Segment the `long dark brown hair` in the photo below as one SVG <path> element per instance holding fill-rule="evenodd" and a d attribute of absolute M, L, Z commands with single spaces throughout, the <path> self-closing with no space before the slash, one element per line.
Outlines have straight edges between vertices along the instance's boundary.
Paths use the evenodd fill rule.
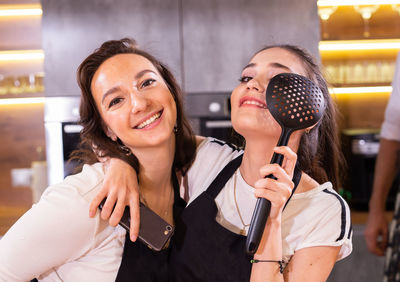
<path fill-rule="evenodd" d="M 337 108 L 329 93 L 327 83 L 322 74 L 318 65 L 310 54 L 300 47 L 291 45 L 273 45 L 267 46 L 256 52 L 254 56 L 263 51 L 273 48 L 280 48 L 285 50 L 296 56 L 301 61 L 306 72 L 306 76 L 319 86 L 325 99 L 326 104 L 326 108 L 323 116 L 316 126 L 311 129 L 309 133 L 302 135 L 297 153 L 299 168 L 320 183 L 328 181 L 332 182 L 334 188 L 337 189 L 341 187 L 341 182 L 344 176 L 345 168 L 345 161 L 341 150 L 337 122 Z M 245 146 L 245 141 L 242 136 L 242 144 L 239 146 Z"/>
<path fill-rule="evenodd" d="M 120 40 L 111 40 L 104 43 L 83 61 L 78 68 L 77 73 L 77 79 L 81 92 L 80 115 L 80 123 L 83 127 L 81 134 L 81 145 L 79 150 L 73 153 L 73 157 L 81 160 L 86 163 L 93 163 L 97 161 L 99 157 L 119 158 L 127 162 L 139 173 L 139 167 L 137 158 L 133 154 L 127 155 L 121 148 L 122 142 L 118 139 L 116 143 L 106 135 L 104 123 L 97 108 L 92 94 L 91 87 L 92 80 L 95 73 L 103 62 L 112 57 L 118 54 L 134 54 L 142 56 L 151 62 L 160 74 L 166 83 L 175 101 L 177 111 L 175 153 L 173 167 L 184 175 L 194 159 L 196 147 L 194 135 L 190 125 L 183 111 L 182 92 L 174 77 L 167 67 L 153 56 L 137 47 L 135 40 L 128 38 L 124 38 Z"/>

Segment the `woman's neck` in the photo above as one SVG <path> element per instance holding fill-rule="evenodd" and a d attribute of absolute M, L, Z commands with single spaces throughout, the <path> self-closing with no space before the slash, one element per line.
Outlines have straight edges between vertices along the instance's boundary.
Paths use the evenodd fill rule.
<path fill-rule="evenodd" d="M 140 152 L 135 154 L 139 162 L 139 173 L 138 178 L 140 199 L 144 203 L 160 216 L 170 223 L 172 223 L 172 208 L 174 195 L 172 181 L 171 177 L 173 168 L 173 164 L 175 153 L 175 143 L 174 140 L 162 146 L 156 148 L 152 148 L 140 150 Z"/>
<path fill-rule="evenodd" d="M 161 188 L 170 187 L 171 181 L 171 174 L 175 153 L 175 141 L 171 140 L 160 146 L 156 148 L 153 147 L 140 150 L 140 152 L 135 152 L 135 156 L 138 158 L 139 164 L 139 177 L 138 177 L 140 188 L 149 192 L 159 193 Z"/>
<path fill-rule="evenodd" d="M 246 140 L 246 144 L 243 156 L 243 159 L 239 169 L 242 176 L 246 183 L 254 187 L 254 184 L 260 177 L 259 169 L 266 164 L 270 162 L 273 154 L 273 148 L 277 144 L 272 142 L 268 142 L 268 139 L 264 140 L 256 139 Z"/>
<path fill-rule="evenodd" d="M 273 150 L 277 145 L 279 138 L 273 138 L 269 137 L 258 137 L 246 138 L 246 144 L 245 148 L 242 162 L 240 167 L 240 171 L 245 181 L 250 185 L 254 187 L 254 183 L 261 178 L 259 170 L 263 166 L 270 163 L 273 155 Z M 298 145 L 301 135 L 296 132 L 294 132 L 290 138 L 288 146 L 295 152 L 297 151 Z"/>

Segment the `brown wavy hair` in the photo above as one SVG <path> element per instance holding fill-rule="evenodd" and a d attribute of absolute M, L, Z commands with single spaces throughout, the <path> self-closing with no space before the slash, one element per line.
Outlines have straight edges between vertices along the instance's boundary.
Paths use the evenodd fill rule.
<path fill-rule="evenodd" d="M 99 158 L 105 157 L 122 159 L 128 163 L 139 173 L 139 168 L 138 159 L 131 153 L 128 157 L 121 147 L 122 143 L 118 138 L 117 142 L 112 141 L 106 134 L 103 121 L 97 108 L 92 94 L 91 87 L 92 80 L 95 73 L 103 62 L 112 57 L 118 54 L 135 54 L 143 57 L 150 61 L 161 75 L 165 82 L 175 101 L 177 112 L 175 151 L 173 166 L 175 170 L 185 174 L 187 170 L 193 162 L 195 155 L 196 147 L 194 134 L 183 109 L 183 94 L 173 75 L 164 64 L 148 53 L 138 48 L 134 39 L 124 38 L 120 40 L 112 40 L 105 42 L 82 62 L 78 68 L 77 73 L 77 81 L 81 90 L 80 115 L 80 119 L 79 123 L 82 125 L 80 149 L 73 154 L 73 158 L 78 159 L 85 163 L 92 163 L 97 162 Z"/>
<path fill-rule="evenodd" d="M 306 72 L 306 77 L 318 85 L 322 92 L 326 103 L 326 109 L 321 119 L 316 126 L 313 127 L 308 134 L 303 134 L 300 141 L 299 148 L 297 153 L 299 168 L 320 183 L 328 181 L 332 182 L 334 189 L 339 189 L 345 173 L 345 162 L 340 145 L 339 135 L 337 123 L 337 118 L 338 112 L 337 107 L 329 93 L 327 83 L 323 76 L 319 67 L 312 56 L 305 50 L 297 46 L 284 44 L 286 45 L 273 45 L 267 46 L 255 53 L 253 57 L 262 51 L 274 48 L 280 48 L 285 50 L 296 56 L 301 61 Z M 237 145 L 245 147 L 245 140 L 237 132 L 233 135 L 239 135 L 241 140 Z"/>

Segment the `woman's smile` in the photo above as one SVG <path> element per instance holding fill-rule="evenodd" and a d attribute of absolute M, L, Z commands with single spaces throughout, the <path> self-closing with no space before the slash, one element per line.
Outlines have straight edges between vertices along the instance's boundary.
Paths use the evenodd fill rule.
<path fill-rule="evenodd" d="M 141 121 L 138 125 L 133 128 L 135 129 L 149 129 L 153 128 L 159 124 L 161 122 L 162 118 L 161 119 L 163 111 L 162 109 L 161 111 L 151 114 L 150 113 L 150 117 L 148 116 Z"/>
<path fill-rule="evenodd" d="M 239 102 L 239 107 L 245 106 L 254 107 L 265 109 L 267 109 L 267 107 L 266 103 L 261 100 L 254 97 L 245 96 L 241 98 Z"/>

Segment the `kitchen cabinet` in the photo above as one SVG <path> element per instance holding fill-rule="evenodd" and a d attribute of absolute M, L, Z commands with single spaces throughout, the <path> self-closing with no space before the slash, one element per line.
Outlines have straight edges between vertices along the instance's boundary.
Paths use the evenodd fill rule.
<path fill-rule="evenodd" d="M 237 85 L 242 69 L 247 63 L 252 55 L 262 47 L 273 44 L 295 44 L 306 48 L 314 55 L 318 57 L 319 25 L 316 4 L 314 0 L 300 0 L 296 1 L 284 0 L 271 0 L 233 1 L 229 0 L 211 1 L 185 0 L 182 4 L 183 15 L 182 22 L 184 75 L 185 73 L 184 86 L 186 92 L 221 91 L 230 91 Z"/>
<path fill-rule="evenodd" d="M 118 39 L 129 36 L 137 39 L 139 45 L 162 60 L 171 68 L 185 92 L 214 91 L 231 91 L 240 75 L 240 71 L 251 55 L 266 44 L 281 43 L 294 43 L 309 49 L 314 55 L 318 55 L 319 30 L 316 0 L 301 0 L 297 1 L 283 0 L 254 0 L 250 1 L 238 0 L 153 0 L 143 1 L 121 0 L 117 2 L 93 0 L 82 1 L 78 0 L 63 1 L 43 0 L 43 46 L 46 55 L 45 66 L 45 74 L 46 96 L 80 95 L 75 76 L 77 67 L 82 60 L 105 40 Z"/>
<path fill-rule="evenodd" d="M 76 81 L 76 70 L 82 61 L 105 41 L 127 37 L 135 38 L 140 46 L 167 64 L 179 80 L 181 80 L 180 59 L 179 13 L 178 0 L 149 0 L 143 1 L 121 0 L 117 1 L 79 0 L 60 1 L 48 0 L 42 0 L 43 14 L 43 46 L 46 56 L 44 67 L 46 75 L 45 79 L 46 91 L 46 96 L 80 96 L 80 91 Z"/>

